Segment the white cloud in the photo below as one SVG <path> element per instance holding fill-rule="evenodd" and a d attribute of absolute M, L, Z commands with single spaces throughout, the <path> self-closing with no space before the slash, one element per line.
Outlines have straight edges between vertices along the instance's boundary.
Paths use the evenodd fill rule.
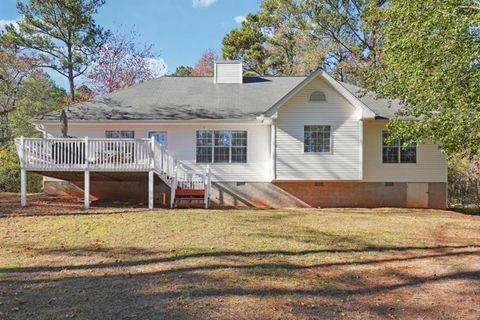
<path fill-rule="evenodd" d="M 241 23 L 246 20 L 246 17 L 244 16 L 239 15 L 241 16 L 236 16 L 234 19 L 234 20 L 237 24 L 241 24 Z"/>
<path fill-rule="evenodd" d="M 192 0 L 192 6 L 196 8 L 201 7 L 207 7 L 215 3 L 218 0 Z"/>
<path fill-rule="evenodd" d="M 0 30 L 3 30 L 4 29 L 6 25 L 10 24 L 14 24 L 16 26 L 18 21 L 20 20 L 18 19 L 10 20 L 0 19 Z"/>

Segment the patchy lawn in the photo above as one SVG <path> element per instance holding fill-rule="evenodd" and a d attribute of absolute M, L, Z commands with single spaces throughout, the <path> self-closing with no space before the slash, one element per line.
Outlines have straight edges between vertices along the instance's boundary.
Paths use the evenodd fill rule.
<path fill-rule="evenodd" d="M 478 319 L 480 315 L 480 217 L 444 211 L 391 209 L 214 210 L 154 210 L 103 207 L 84 212 L 76 199 L 29 196 L 30 208 L 18 209 L 18 195 L 0 194 L 0 319 L 172 319 L 320 319 L 329 318 L 352 319 Z"/>

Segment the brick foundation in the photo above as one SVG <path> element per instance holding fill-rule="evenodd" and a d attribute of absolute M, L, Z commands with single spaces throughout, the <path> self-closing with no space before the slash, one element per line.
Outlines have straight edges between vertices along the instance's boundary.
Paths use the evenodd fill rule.
<path fill-rule="evenodd" d="M 386 183 L 364 182 L 275 182 L 274 184 L 284 190 L 305 202 L 312 207 L 366 207 L 370 208 L 377 207 L 407 207 L 407 191 L 408 183 Z M 428 183 L 428 208 L 441 209 L 445 209 L 447 204 L 447 188 L 446 183 Z"/>
<path fill-rule="evenodd" d="M 213 183 L 210 197 L 211 207 L 249 207 L 272 208 L 313 207 L 407 207 L 407 193 L 408 183 L 395 183 L 391 184 L 359 182 L 293 182 L 251 183 L 229 182 L 227 183 Z M 91 195 L 96 199 L 131 201 L 147 203 L 148 187 L 147 179 L 139 179 L 135 181 L 91 181 Z M 49 194 L 68 194 L 83 197 L 83 181 L 45 181 L 44 186 L 44 191 Z M 447 188 L 446 183 L 428 183 L 428 208 L 445 209 L 447 204 Z M 155 185 L 155 205 L 159 207 L 168 205 L 170 194 L 168 187 L 156 176 Z"/>
<path fill-rule="evenodd" d="M 148 199 L 148 179 L 141 179 L 134 181 L 91 181 L 90 186 L 91 201 L 100 200 L 129 202 L 142 203 L 147 203 Z M 83 197 L 83 181 L 44 181 L 44 193 L 51 195 L 70 195 L 79 197 Z M 155 177 L 154 196 L 155 207 L 169 206 L 170 189 L 157 177 Z"/>

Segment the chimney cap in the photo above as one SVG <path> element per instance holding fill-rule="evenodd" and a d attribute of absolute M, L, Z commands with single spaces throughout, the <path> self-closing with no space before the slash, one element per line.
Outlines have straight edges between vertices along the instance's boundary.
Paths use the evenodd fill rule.
<path fill-rule="evenodd" d="M 217 64 L 242 64 L 242 61 L 240 60 L 218 60 L 214 62 Z"/>

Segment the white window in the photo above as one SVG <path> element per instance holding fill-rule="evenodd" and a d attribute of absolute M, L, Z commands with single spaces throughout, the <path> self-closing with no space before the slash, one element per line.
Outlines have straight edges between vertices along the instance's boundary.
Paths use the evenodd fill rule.
<path fill-rule="evenodd" d="M 210 130 L 199 130 L 196 134 L 196 159 L 197 163 L 247 163 L 247 131 L 217 130 L 214 131 Z"/>
<path fill-rule="evenodd" d="M 110 142 L 105 144 L 105 151 L 108 155 L 107 156 L 112 158 L 115 153 L 115 156 L 124 158 L 125 160 L 130 162 L 133 161 L 133 157 L 135 150 L 135 145 L 134 141 L 116 141 L 114 142 Z M 135 131 L 127 130 L 118 130 L 114 131 L 105 131 L 105 137 L 111 139 L 131 139 L 135 138 Z"/>
<path fill-rule="evenodd" d="M 117 130 L 113 131 L 105 131 L 105 137 L 108 138 L 114 138 L 118 139 L 129 138 L 134 138 L 135 136 L 135 132 L 133 131 L 120 130 Z"/>
<path fill-rule="evenodd" d="M 232 131 L 231 134 L 231 162 L 236 163 L 246 163 L 247 161 L 247 131 Z"/>
<path fill-rule="evenodd" d="M 225 130 L 221 131 L 214 131 L 214 163 L 226 163 L 230 162 L 230 156 L 231 136 L 231 132 Z"/>
<path fill-rule="evenodd" d="M 213 137 L 212 139 L 213 131 L 200 130 L 202 131 L 197 131 L 196 136 L 196 159 L 197 163 L 211 163 L 213 158 Z"/>
<path fill-rule="evenodd" d="M 406 148 L 402 148 L 403 141 L 397 140 L 392 143 L 387 143 L 388 134 L 385 130 L 382 135 L 383 145 L 382 157 L 383 163 L 416 163 L 416 154 L 417 152 L 415 144 L 409 144 Z"/>
<path fill-rule="evenodd" d="M 304 153 L 331 153 L 331 125 L 304 125 Z"/>

